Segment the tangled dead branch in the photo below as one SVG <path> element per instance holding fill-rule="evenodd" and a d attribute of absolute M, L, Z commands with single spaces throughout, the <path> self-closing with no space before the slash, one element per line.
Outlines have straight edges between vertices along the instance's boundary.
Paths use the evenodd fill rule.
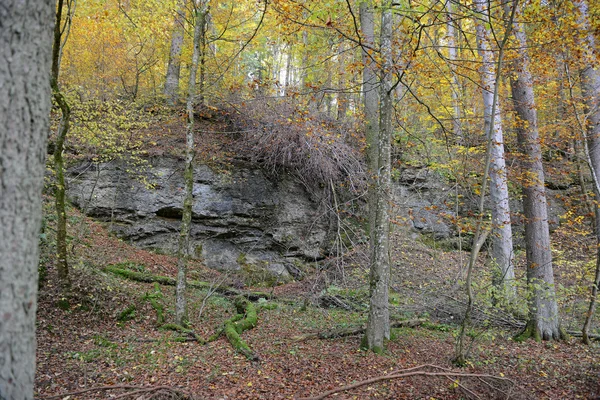
<path fill-rule="evenodd" d="M 496 394 L 501 394 L 506 398 L 510 397 L 510 392 L 515 388 L 515 383 L 508 378 L 484 374 L 474 374 L 457 372 L 435 365 L 426 364 L 412 368 L 394 371 L 390 374 L 376 377 L 344 386 L 325 392 L 313 397 L 300 398 L 299 400 L 321 400 L 334 394 L 344 392 L 364 386 L 379 382 L 418 376 L 437 377 L 442 377 L 449 378 L 470 398 L 485 398 L 488 396 L 479 395 L 469 388 L 463 383 L 458 382 L 457 378 L 468 379 L 476 379 Z"/>
<path fill-rule="evenodd" d="M 238 153 L 261 165 L 269 174 L 278 175 L 284 172 L 292 173 L 310 190 L 327 187 L 330 181 L 345 186 L 355 193 L 364 191 L 366 176 L 362 155 L 350 144 L 351 134 L 355 130 L 323 116 L 317 115 L 302 107 L 291 98 L 245 102 L 239 109 L 230 113 L 231 119 L 236 131 L 245 132 L 238 142 Z"/>

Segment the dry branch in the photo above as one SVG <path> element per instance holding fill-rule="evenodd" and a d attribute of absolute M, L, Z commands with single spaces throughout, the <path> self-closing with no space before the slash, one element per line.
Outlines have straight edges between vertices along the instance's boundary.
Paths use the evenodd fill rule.
<path fill-rule="evenodd" d="M 398 371 L 388 375 L 379 376 L 334 389 L 323 393 L 313 397 L 300 398 L 297 400 L 321 400 L 333 394 L 350 390 L 371 384 L 383 381 L 406 378 L 416 376 L 445 377 L 455 378 L 459 377 L 466 378 L 478 378 L 483 379 L 485 378 L 507 383 L 512 386 L 516 385 L 513 381 L 507 378 L 484 374 L 474 374 L 455 372 L 433 365 L 423 365 L 412 368 Z M 422 369 L 428 367 L 435 368 L 443 372 L 435 372 L 423 371 Z M 495 388 L 494 389 L 501 392 L 499 389 Z"/>
<path fill-rule="evenodd" d="M 62 399 L 68 396 L 74 396 L 88 393 L 115 390 L 132 390 L 130 391 L 116 396 L 114 399 L 120 399 L 135 398 L 137 400 L 144 400 L 159 399 L 155 395 L 160 395 L 162 400 L 167 398 L 183 400 L 194 400 L 195 396 L 181 389 L 165 386 L 150 386 L 146 387 L 142 386 L 126 385 L 108 385 L 106 386 L 102 386 L 83 389 L 75 391 L 67 392 L 42 398 L 44 400 Z M 151 395 L 149 397 L 144 395 Z"/>
<path fill-rule="evenodd" d="M 336 329 L 324 332 L 312 333 L 294 337 L 291 339 L 295 342 L 303 341 L 313 339 L 333 339 L 364 334 L 366 328 L 363 326 L 352 327 Z M 390 328 L 408 327 L 415 327 L 420 325 L 426 321 L 425 319 L 413 319 L 409 320 L 397 321 L 391 323 Z"/>

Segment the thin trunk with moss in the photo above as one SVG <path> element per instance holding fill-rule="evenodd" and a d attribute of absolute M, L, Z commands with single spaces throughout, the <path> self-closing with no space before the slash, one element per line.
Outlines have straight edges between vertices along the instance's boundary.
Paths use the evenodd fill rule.
<path fill-rule="evenodd" d="M 182 219 L 177 253 L 178 259 L 178 269 L 176 291 L 176 321 L 178 325 L 186 326 L 188 322 L 186 288 L 187 284 L 187 261 L 189 250 L 189 242 L 191 221 L 192 217 L 193 195 L 193 184 L 194 180 L 193 171 L 194 147 L 194 125 L 195 121 L 194 112 L 194 107 L 196 95 L 196 75 L 198 68 L 201 55 L 201 38 L 205 23 L 206 9 L 206 2 L 202 1 L 196 5 L 192 62 L 189 80 L 189 90 L 187 104 L 188 123 L 186 133 L 186 159 L 184 175 L 185 189 L 185 196 L 183 204 Z"/>
<path fill-rule="evenodd" d="M 55 208 L 57 216 L 57 229 L 56 246 L 57 268 L 61 286 L 67 291 L 70 286 L 70 281 L 67 250 L 66 202 L 65 197 L 66 188 L 64 174 L 64 161 L 63 157 L 64 145 L 70 126 L 70 108 L 65 98 L 60 90 L 58 82 L 60 67 L 60 58 L 62 35 L 62 14 L 64 7 L 64 0 L 58 0 L 55 18 L 54 37 L 52 51 L 51 85 L 53 96 L 61 111 L 61 119 L 57 133 L 54 151 L 54 166 L 56 182 L 55 189 Z M 66 18 L 66 23 L 70 23 L 70 18 Z"/>

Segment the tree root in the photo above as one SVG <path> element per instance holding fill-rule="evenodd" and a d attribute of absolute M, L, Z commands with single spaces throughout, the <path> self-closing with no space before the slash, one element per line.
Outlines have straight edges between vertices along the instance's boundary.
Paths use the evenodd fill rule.
<path fill-rule="evenodd" d="M 244 355 L 249 360 L 254 361 L 258 361 L 259 359 L 258 355 L 252 351 L 250 347 L 241 339 L 240 334 L 247 330 L 254 328 L 257 323 L 257 314 L 255 306 L 245 298 L 241 297 L 237 297 L 234 302 L 238 314 L 235 315 L 230 319 L 225 322 L 223 329 L 214 334 L 209 340 L 218 338 L 223 333 L 236 351 Z"/>
<path fill-rule="evenodd" d="M 445 368 L 433 365 L 421 365 L 416 367 L 402 370 L 395 371 L 388 375 L 380 376 L 337 388 L 323 393 L 313 397 L 300 398 L 297 400 L 321 400 L 331 395 L 379 382 L 416 376 L 440 377 L 453 378 L 476 378 L 486 383 L 486 385 L 496 392 L 507 395 L 504 391 L 497 387 L 493 386 L 490 382 L 486 382 L 485 379 L 492 381 L 506 383 L 511 388 L 515 386 L 514 382 L 507 378 L 484 374 L 474 374 L 455 372 Z M 458 385 L 462 389 L 472 394 L 474 393 L 465 387 L 463 383 Z M 425 368 L 434 368 L 437 372 L 426 371 Z"/>
<path fill-rule="evenodd" d="M 190 341 L 194 340 L 201 344 L 207 343 L 207 341 L 202 338 L 198 335 L 192 330 L 184 327 L 180 325 L 173 323 L 168 323 L 161 326 L 160 329 L 167 330 L 175 331 L 189 336 L 189 338 L 183 337 L 184 341 Z"/>
<path fill-rule="evenodd" d="M 156 283 L 167 286 L 176 286 L 176 280 L 171 277 L 138 272 L 109 265 L 105 267 L 105 271 L 112 273 L 121 277 L 140 282 L 149 283 Z M 256 301 L 262 298 L 268 299 L 273 297 L 270 293 L 264 292 L 245 292 L 229 287 L 220 285 L 216 287 L 216 291 L 225 296 L 242 296 L 252 301 Z M 189 287 L 201 289 L 211 289 L 215 285 L 208 282 L 194 281 L 188 281 L 187 284 Z"/>
<path fill-rule="evenodd" d="M 293 337 L 292 341 L 296 342 L 314 339 L 333 339 L 364 334 L 366 329 L 364 326 L 355 326 L 346 328 L 334 329 L 329 331 L 309 334 Z M 416 327 L 426 322 L 426 319 L 410 319 L 412 320 L 395 321 L 390 324 L 390 328 L 409 327 Z"/>

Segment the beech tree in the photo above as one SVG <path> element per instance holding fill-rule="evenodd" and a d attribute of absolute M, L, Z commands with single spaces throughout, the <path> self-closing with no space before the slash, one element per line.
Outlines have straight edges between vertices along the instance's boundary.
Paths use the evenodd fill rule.
<path fill-rule="evenodd" d="M 515 21 L 512 28 L 519 54 L 511 63 L 510 82 L 514 107 L 518 118 L 515 129 L 522 154 L 521 166 L 523 175 L 521 184 L 523 196 L 523 210 L 525 218 L 525 235 L 527 266 L 527 281 L 530 292 L 529 305 L 529 321 L 521 338 L 532 337 L 545 340 L 560 339 L 563 335 L 560 328 L 555 291 L 545 188 L 544 170 L 542 163 L 542 153 L 538 127 L 537 109 L 535 104 L 533 79 L 530 70 L 530 59 L 528 53 L 528 43 L 523 23 Z M 517 8 L 517 21 L 519 20 L 519 13 Z M 510 12 L 507 2 L 505 8 Z M 519 7 L 516 1 L 514 7 Z"/>
<path fill-rule="evenodd" d="M 491 256 L 492 262 L 497 268 L 495 282 L 501 290 L 504 296 L 511 298 L 515 297 L 512 232 L 510 214 L 507 172 L 504 154 L 504 142 L 500 106 L 496 103 L 494 108 L 496 81 L 496 60 L 490 42 L 490 33 L 486 25 L 490 25 L 488 2 L 484 0 L 475 0 L 474 2 L 477 13 L 476 24 L 476 34 L 479 54 L 482 58 L 482 63 L 479 71 L 482 89 L 484 112 L 484 132 L 491 132 L 490 185 L 490 198 L 492 210 L 492 230 L 491 235 L 492 245 Z"/>
<path fill-rule="evenodd" d="M 380 70 L 380 85 L 379 130 L 376 143 L 377 155 L 377 168 L 371 171 L 374 176 L 374 188 L 369 199 L 370 217 L 374 219 L 370 223 L 370 302 L 366 333 L 361 346 L 378 353 L 384 350 L 384 339 L 389 339 L 390 332 L 389 311 L 389 292 L 390 270 L 389 247 L 391 187 L 391 148 L 393 104 L 392 67 L 393 69 L 392 49 L 393 15 L 390 1 L 383 6 L 381 21 L 381 31 L 380 54 L 382 62 Z"/>
<path fill-rule="evenodd" d="M 578 24 L 580 31 L 579 45 L 582 51 L 582 60 L 583 66 L 580 73 L 582 92 L 587 117 L 585 127 L 587 156 L 594 183 L 596 199 L 595 209 L 596 217 L 595 233 L 597 240 L 597 256 L 595 276 L 592 285 L 590 304 L 582 330 L 584 343 L 589 344 L 589 331 L 596 305 L 596 299 L 600 282 L 600 211 L 598 201 L 600 197 L 600 74 L 597 64 L 597 51 L 596 38 L 590 25 L 588 5 L 584 0 L 573 0 L 579 12 Z"/>
<path fill-rule="evenodd" d="M 0 398 L 8 400 L 33 399 L 36 342 L 35 333 L 35 318 L 37 307 L 38 265 L 39 259 L 38 236 L 41 225 L 41 196 L 45 166 L 46 144 L 49 126 L 50 98 L 50 84 L 49 79 L 51 60 L 53 15 L 55 8 L 54 1 L 28 1 L 4 0 L 0 9 L 0 316 Z"/>

